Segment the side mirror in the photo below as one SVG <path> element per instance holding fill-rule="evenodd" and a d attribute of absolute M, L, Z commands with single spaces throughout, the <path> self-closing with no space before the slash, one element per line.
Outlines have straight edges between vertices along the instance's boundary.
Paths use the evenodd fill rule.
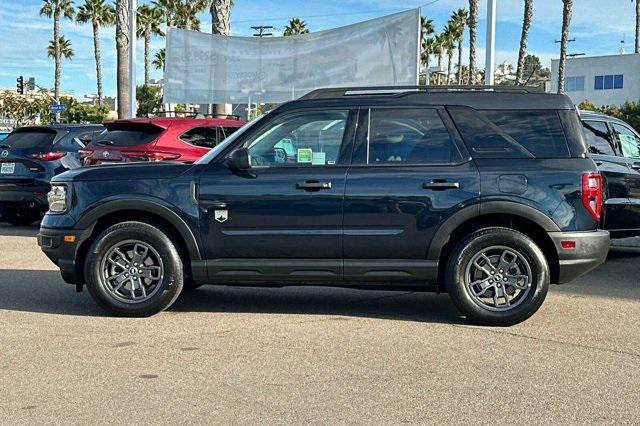
<path fill-rule="evenodd" d="M 247 148 L 240 148 L 235 150 L 231 153 L 227 159 L 227 166 L 232 170 L 246 170 L 251 168 L 249 154 Z"/>

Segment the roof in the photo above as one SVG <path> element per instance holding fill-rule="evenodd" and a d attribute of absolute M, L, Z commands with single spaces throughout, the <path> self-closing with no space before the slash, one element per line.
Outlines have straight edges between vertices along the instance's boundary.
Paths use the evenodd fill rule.
<path fill-rule="evenodd" d="M 208 126 L 241 127 L 244 123 L 243 121 L 230 119 L 208 118 L 176 117 L 153 117 L 149 118 L 142 118 L 122 119 L 104 122 L 105 124 L 118 123 L 132 123 L 151 124 L 166 129 L 172 126 L 191 126 L 195 123 L 199 125 Z"/>
<path fill-rule="evenodd" d="M 551 94 L 542 92 L 537 88 L 518 86 L 389 86 L 385 87 L 366 87 L 332 88 L 315 90 L 304 96 L 294 103 L 331 104 L 344 104 L 346 99 L 350 105 L 356 106 L 365 105 L 414 105 L 418 106 L 425 105 L 465 106 L 477 109 L 492 109 L 497 110 L 504 109 L 527 110 L 540 109 L 571 110 L 575 108 L 570 98 L 565 95 Z"/>
<path fill-rule="evenodd" d="M 51 125 L 25 126 L 16 129 L 13 131 L 27 131 L 31 129 L 45 129 L 57 131 L 64 131 L 85 130 L 89 129 L 94 128 L 98 129 L 104 126 L 101 124 L 53 124 Z"/>

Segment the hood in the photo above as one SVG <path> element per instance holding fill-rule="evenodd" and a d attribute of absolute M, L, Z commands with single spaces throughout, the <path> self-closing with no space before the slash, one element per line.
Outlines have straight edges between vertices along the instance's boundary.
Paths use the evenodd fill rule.
<path fill-rule="evenodd" d="M 71 170 L 54 177 L 53 182 L 91 181 L 124 180 L 173 179 L 185 173 L 196 166 L 192 164 L 188 164 L 176 162 L 142 162 L 138 163 L 130 163 L 84 167 Z"/>

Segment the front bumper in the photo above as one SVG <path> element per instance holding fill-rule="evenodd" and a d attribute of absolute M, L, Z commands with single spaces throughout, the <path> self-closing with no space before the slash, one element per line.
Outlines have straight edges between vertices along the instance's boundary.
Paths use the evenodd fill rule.
<path fill-rule="evenodd" d="M 601 265 L 606 259 L 610 245 L 610 236 L 608 231 L 599 230 L 597 231 L 573 232 L 550 232 L 549 234 L 557 250 L 559 262 L 559 269 L 558 284 L 567 283 L 574 280 Z M 566 249 L 562 247 L 562 242 L 575 242 L 575 248 Z"/>
<path fill-rule="evenodd" d="M 45 228 L 41 228 L 37 236 L 38 244 L 50 260 L 60 268 L 61 274 L 64 281 L 71 284 L 78 284 L 82 276 L 76 263 L 76 256 L 78 248 L 86 236 L 86 231 L 58 229 Z M 65 237 L 74 237 L 74 241 L 65 241 Z"/>

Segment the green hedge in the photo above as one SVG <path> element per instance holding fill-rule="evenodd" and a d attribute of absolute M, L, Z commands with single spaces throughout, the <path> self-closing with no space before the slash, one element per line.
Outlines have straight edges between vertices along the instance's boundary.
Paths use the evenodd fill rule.
<path fill-rule="evenodd" d="M 579 104 L 579 109 L 598 112 L 621 119 L 632 126 L 638 131 L 640 131 L 640 102 L 627 101 L 623 106 L 609 105 L 596 105 L 587 100 Z"/>

